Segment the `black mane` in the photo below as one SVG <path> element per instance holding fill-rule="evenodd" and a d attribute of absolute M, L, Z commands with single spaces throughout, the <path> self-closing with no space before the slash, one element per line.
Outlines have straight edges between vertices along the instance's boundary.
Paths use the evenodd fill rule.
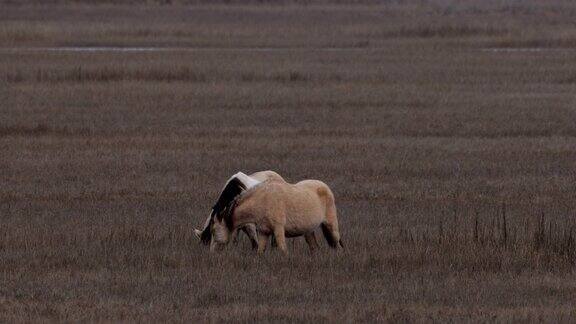
<path fill-rule="evenodd" d="M 200 236 L 203 243 L 207 245 L 210 243 L 212 234 L 211 232 L 211 228 L 214 222 L 214 216 L 220 221 L 224 220 L 228 228 L 233 230 L 232 213 L 236 204 L 236 199 L 242 192 L 246 190 L 244 183 L 237 178 L 232 178 L 226 185 L 212 209 L 208 226 L 203 231 Z"/>
<path fill-rule="evenodd" d="M 239 194 L 246 190 L 246 186 L 237 178 L 232 178 L 227 184 L 216 203 L 213 207 L 213 214 L 221 221 L 224 216 L 222 212 L 230 206 L 230 205 Z"/>

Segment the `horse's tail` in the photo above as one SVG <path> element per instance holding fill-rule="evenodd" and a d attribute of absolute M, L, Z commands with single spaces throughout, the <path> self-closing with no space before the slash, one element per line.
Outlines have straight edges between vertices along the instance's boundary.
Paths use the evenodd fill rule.
<path fill-rule="evenodd" d="M 330 228 L 329 228 L 327 224 L 322 224 L 321 227 L 323 234 L 328 244 L 331 248 L 337 248 L 338 246 L 338 242 L 333 235 Z"/>
<path fill-rule="evenodd" d="M 326 212 L 325 219 L 321 227 L 325 238 L 331 248 L 337 248 L 339 244 L 343 247 L 340 237 L 338 221 L 334 195 L 330 189 L 327 185 L 323 184 L 318 190 L 319 196 L 323 198 L 325 203 L 325 208 Z"/>

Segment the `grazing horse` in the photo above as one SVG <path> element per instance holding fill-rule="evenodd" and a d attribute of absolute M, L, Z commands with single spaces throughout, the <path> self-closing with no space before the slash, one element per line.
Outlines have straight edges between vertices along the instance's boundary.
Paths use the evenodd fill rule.
<path fill-rule="evenodd" d="M 317 180 L 307 180 L 292 184 L 281 181 L 266 181 L 246 189 L 245 183 L 233 177 L 228 183 L 224 191 L 241 194 L 233 195 L 222 194 L 215 207 L 212 219 L 211 251 L 219 249 L 229 242 L 231 235 L 238 229 L 250 224 L 254 224 L 258 235 L 258 253 L 265 251 L 269 236 L 273 235 L 281 252 L 287 252 L 285 237 L 304 236 L 311 249 L 315 248 L 317 244 L 313 235 L 315 229 L 321 226 L 325 239 L 332 248 L 343 247 L 339 231 L 336 210 L 333 193 L 325 183 Z"/>
<path fill-rule="evenodd" d="M 226 206 L 226 204 L 230 202 L 243 192 L 265 181 L 276 181 L 285 183 L 285 181 L 278 173 L 268 170 L 254 173 L 248 176 L 240 171 L 229 179 L 223 189 L 217 202 L 213 207 L 211 213 L 206 220 L 202 229 L 202 230 L 195 229 L 196 236 L 206 245 L 210 244 L 212 236 L 212 229 L 213 219 L 217 213 L 221 212 Z M 245 226 L 237 228 L 231 235 L 233 241 L 237 242 L 238 229 L 239 230 L 243 231 L 249 238 L 252 244 L 252 248 L 255 249 L 258 247 L 258 242 L 256 228 L 254 224 L 246 224 Z"/>

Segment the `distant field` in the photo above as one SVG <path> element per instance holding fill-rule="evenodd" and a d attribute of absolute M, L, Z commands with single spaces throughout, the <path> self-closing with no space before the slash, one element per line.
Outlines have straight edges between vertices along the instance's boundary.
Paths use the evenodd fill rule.
<path fill-rule="evenodd" d="M 95 6 L 88 2 L 56 1 L 52 4 L 0 1 L 0 321 L 360 321 L 576 321 L 576 4 L 566 1 L 443 1 L 394 1 L 381 6 L 369 1 L 350 4 L 299 2 L 206 5 L 199 2 L 139 2 Z M 272 168 L 292 182 L 312 177 L 327 182 L 335 192 L 346 251 L 335 253 L 326 247 L 311 257 L 303 239 L 290 240 L 288 258 L 274 251 L 255 257 L 246 240 L 214 256 L 195 240 L 192 228 L 201 226 L 227 177 L 240 170 L 250 172 Z M 125 46 L 205 49 L 200 51 L 128 52 L 56 52 L 28 50 L 35 47 Z M 550 51 L 482 51 L 487 48 L 546 48 Z"/>

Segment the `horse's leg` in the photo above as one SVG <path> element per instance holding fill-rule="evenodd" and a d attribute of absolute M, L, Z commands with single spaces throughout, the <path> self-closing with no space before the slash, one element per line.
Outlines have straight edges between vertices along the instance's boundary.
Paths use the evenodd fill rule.
<path fill-rule="evenodd" d="M 244 229 L 244 230 L 246 234 L 249 238 L 251 242 L 253 251 L 254 250 L 257 249 L 259 245 L 258 240 L 258 236 L 257 231 L 255 225 L 251 224 L 248 224 Z"/>
<path fill-rule="evenodd" d="M 245 229 L 243 228 L 239 229 L 235 229 L 231 234 L 231 241 L 232 241 L 234 245 L 238 245 L 239 240 L 238 231 L 240 230 L 245 231 Z"/>
<path fill-rule="evenodd" d="M 315 251 L 319 247 L 318 243 L 316 239 L 315 232 L 311 232 L 304 235 L 306 242 L 308 245 L 311 252 Z"/>
<path fill-rule="evenodd" d="M 269 236 L 262 233 L 258 233 L 258 251 L 257 249 L 258 254 L 262 254 L 266 250 L 266 246 L 268 242 Z"/>
<path fill-rule="evenodd" d="M 276 226 L 274 229 L 274 237 L 277 243 L 278 247 L 282 252 L 287 253 L 286 239 L 285 236 L 285 230 L 283 226 Z"/>

